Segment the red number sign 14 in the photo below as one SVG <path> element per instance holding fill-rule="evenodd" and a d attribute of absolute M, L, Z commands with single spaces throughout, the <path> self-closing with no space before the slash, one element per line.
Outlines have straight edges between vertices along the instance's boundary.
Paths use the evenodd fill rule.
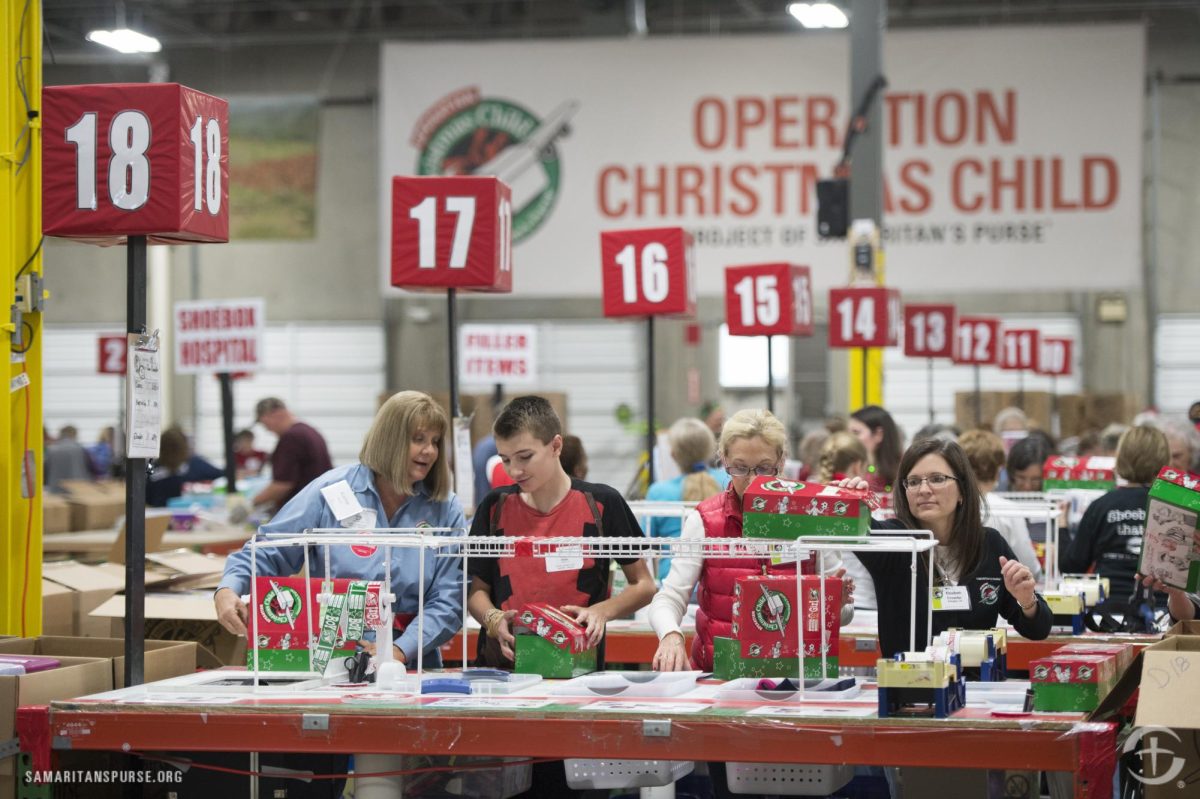
<path fill-rule="evenodd" d="M 897 342 L 901 308 L 899 291 L 882 287 L 847 287 L 830 289 L 828 345 L 832 348 L 878 347 L 896 346 Z"/>

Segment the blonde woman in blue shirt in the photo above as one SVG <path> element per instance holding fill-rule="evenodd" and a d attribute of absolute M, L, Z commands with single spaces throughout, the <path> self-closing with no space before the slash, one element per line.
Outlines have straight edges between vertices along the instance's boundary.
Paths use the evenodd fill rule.
<path fill-rule="evenodd" d="M 362 528 L 450 527 L 460 536 L 465 528 L 464 511 L 452 490 L 447 448 L 448 420 L 444 411 L 427 394 L 408 390 L 393 395 L 380 408 L 365 438 L 358 463 L 334 468 L 309 484 L 281 508 L 271 521 L 260 528 L 260 533 L 299 533 L 307 529 L 343 527 L 320 490 L 344 481 L 364 512 L 351 526 Z M 394 612 L 400 616 L 418 613 L 418 592 L 424 593 L 424 664 L 435 668 L 441 664 L 438 646 L 451 638 L 461 627 L 462 602 L 461 565 L 458 558 L 438 558 L 433 551 L 398 547 L 391 551 L 392 590 L 396 597 Z M 214 599 L 220 624 L 235 635 L 246 635 L 247 609 L 239 597 L 250 592 L 251 556 L 248 544 L 230 556 Z M 386 552 L 379 547 L 332 547 L 329 552 L 329 572 L 333 578 L 383 579 Z M 299 572 L 303 564 L 303 551 L 298 547 L 258 549 L 257 574 L 265 576 L 290 576 Z M 395 642 L 395 658 L 404 663 L 415 662 L 418 648 L 418 624 L 412 621 Z M 310 549 L 310 575 L 325 575 L 325 547 Z M 425 557 L 425 585 L 417 586 L 421 557 Z"/>

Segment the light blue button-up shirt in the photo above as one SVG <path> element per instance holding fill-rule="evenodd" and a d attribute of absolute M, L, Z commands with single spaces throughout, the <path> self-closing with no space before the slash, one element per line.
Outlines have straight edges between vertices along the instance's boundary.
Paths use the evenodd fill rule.
<path fill-rule="evenodd" d="M 307 529 L 341 527 L 319 490 L 345 479 L 363 508 L 376 511 L 376 527 L 411 528 L 423 526 L 455 528 L 455 532 L 438 535 L 464 535 L 466 521 L 459 500 L 452 492 L 446 501 L 433 501 L 419 482 L 415 493 L 391 518 L 387 518 L 370 469 L 359 463 L 332 469 L 306 486 L 260 529 L 260 533 L 300 533 Z M 424 650 L 427 667 L 441 664 L 439 646 L 451 638 L 462 626 L 462 581 L 461 560 L 453 557 L 436 557 L 436 551 L 410 548 L 391 549 L 392 590 L 396 597 L 395 612 L 417 614 L 420 557 L 425 557 L 424 610 Z M 385 572 L 385 550 L 381 547 L 368 554 L 358 554 L 371 548 L 329 547 L 329 575 L 334 578 L 382 580 Z M 265 576 L 289 576 L 300 572 L 305 558 L 300 546 L 257 549 L 257 574 Z M 228 557 L 219 588 L 229 588 L 239 595 L 249 594 L 251 574 L 250 543 Z M 414 620 L 396 642 L 409 663 L 415 663 L 418 644 L 418 622 Z M 310 577 L 325 577 L 325 546 L 310 547 Z"/>

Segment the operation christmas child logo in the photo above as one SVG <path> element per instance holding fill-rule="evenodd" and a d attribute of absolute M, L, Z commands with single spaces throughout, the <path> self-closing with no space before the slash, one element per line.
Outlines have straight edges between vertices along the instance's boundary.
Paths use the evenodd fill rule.
<path fill-rule="evenodd" d="M 514 211 L 512 226 L 513 242 L 520 242 L 538 229 L 549 216 L 560 190 L 561 164 L 556 141 L 569 131 L 568 122 L 578 109 L 578 102 L 567 100 L 543 118 L 511 100 L 483 97 L 478 87 L 472 86 L 455 91 L 439 100 L 423 113 L 415 125 L 410 142 L 419 152 L 415 173 L 424 176 L 476 175 L 497 177 L 511 188 Z"/>
<path fill-rule="evenodd" d="M 792 612 L 791 604 L 786 595 L 781 592 L 764 588 L 762 595 L 756 599 L 753 614 L 754 623 L 758 629 L 768 632 L 783 632 L 791 618 Z"/>
<path fill-rule="evenodd" d="M 274 624 L 291 624 L 299 617 L 301 609 L 301 598 L 298 592 L 291 587 L 272 584 L 272 589 L 265 595 L 261 605 L 262 614 L 265 619 Z"/>

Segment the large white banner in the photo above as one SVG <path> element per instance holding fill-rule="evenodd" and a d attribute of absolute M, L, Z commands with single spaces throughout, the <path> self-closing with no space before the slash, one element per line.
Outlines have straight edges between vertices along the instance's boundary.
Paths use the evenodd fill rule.
<path fill-rule="evenodd" d="M 818 293 L 848 280 L 849 257 L 846 243 L 817 241 L 815 185 L 837 162 L 849 113 L 847 35 L 791 36 L 449 44 L 384 44 L 381 58 L 382 282 L 387 287 L 391 175 L 497 173 L 514 189 L 514 294 L 600 296 L 600 231 L 681 224 L 695 234 L 700 293 L 721 295 L 724 266 L 783 259 L 811 266 Z M 889 32 L 885 41 L 885 245 L 888 284 L 913 292 L 1024 291 L 1137 285 L 1139 272 L 1144 31 L 1140 26 L 1107 26 Z"/>

